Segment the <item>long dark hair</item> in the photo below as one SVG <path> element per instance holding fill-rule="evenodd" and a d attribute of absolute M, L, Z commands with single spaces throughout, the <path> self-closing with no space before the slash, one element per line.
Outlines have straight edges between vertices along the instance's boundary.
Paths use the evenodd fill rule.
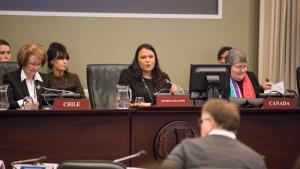
<path fill-rule="evenodd" d="M 167 75 L 160 69 L 158 57 L 156 52 L 153 46 L 149 44 L 145 43 L 146 44 L 141 44 L 136 50 L 134 59 L 132 63 L 129 67 L 129 69 L 131 69 L 133 73 L 135 78 L 140 79 L 144 78 L 143 77 L 143 74 L 138 62 L 138 57 L 139 53 L 142 49 L 146 49 L 150 50 L 154 53 L 155 57 L 155 63 L 154 67 L 152 71 L 152 74 L 154 85 L 155 90 L 158 91 L 164 86 L 164 79 L 163 75 Z"/>
<path fill-rule="evenodd" d="M 65 46 L 63 44 L 56 42 L 54 42 L 50 44 L 47 52 L 48 57 L 47 59 L 47 63 L 48 61 L 47 65 L 49 69 L 53 69 L 53 65 L 51 63 L 52 60 L 57 59 L 65 59 L 69 60 L 69 55 L 67 51 Z"/>

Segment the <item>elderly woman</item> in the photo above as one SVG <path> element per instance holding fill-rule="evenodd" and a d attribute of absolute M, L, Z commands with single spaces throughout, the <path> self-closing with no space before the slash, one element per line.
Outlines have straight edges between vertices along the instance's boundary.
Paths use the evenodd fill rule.
<path fill-rule="evenodd" d="M 48 56 L 47 62 L 48 60 L 49 76 L 50 82 L 52 87 L 57 89 L 70 91 L 75 93 L 79 93 L 80 94 L 80 98 L 85 98 L 85 96 L 83 88 L 79 78 L 77 74 L 69 72 L 68 70 L 70 57 L 65 46 L 63 44 L 56 42 L 54 42 L 50 44 L 50 45 L 47 52 Z"/>
<path fill-rule="evenodd" d="M 178 92 L 178 87 L 169 83 L 170 79 L 168 75 L 161 70 L 159 64 L 158 57 L 154 48 L 149 44 L 141 44 L 137 49 L 132 63 L 129 68 L 122 71 L 120 75 L 119 82 L 118 84 L 123 85 L 129 86 L 132 90 L 133 100 L 137 97 L 144 97 L 145 101 L 154 104 L 155 101 L 153 93 L 162 91 L 164 92 L 167 90 L 171 92 Z"/>
<path fill-rule="evenodd" d="M 17 61 L 20 67 L 18 70 L 5 74 L 3 78 L 3 84 L 9 84 L 8 93 L 8 97 L 10 105 L 9 109 L 25 108 L 23 109 L 31 110 L 41 108 L 42 103 L 41 91 L 37 89 L 37 86 L 49 87 L 50 84 L 47 75 L 39 72 L 40 68 L 45 64 L 46 58 L 46 52 L 44 48 L 40 45 L 35 43 L 29 43 L 20 48 L 17 54 Z"/>
<path fill-rule="evenodd" d="M 263 92 L 264 89 L 269 89 L 272 87 L 272 83 L 268 82 L 265 82 L 262 86 L 260 85 L 256 76 L 253 72 L 249 71 L 248 70 L 248 59 L 246 53 L 240 49 L 231 49 L 229 53 L 229 55 L 226 60 L 226 63 L 229 63 L 231 66 L 230 90 L 230 97 L 245 98 L 255 98 L 259 96 L 259 93 Z"/>

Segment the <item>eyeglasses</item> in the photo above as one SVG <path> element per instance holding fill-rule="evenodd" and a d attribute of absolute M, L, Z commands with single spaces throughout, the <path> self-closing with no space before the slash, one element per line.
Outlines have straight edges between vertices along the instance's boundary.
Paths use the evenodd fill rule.
<path fill-rule="evenodd" d="M 38 67 L 38 68 L 41 67 L 41 63 L 28 63 L 29 67 L 33 68 Z"/>
<path fill-rule="evenodd" d="M 11 54 L 11 51 L 0 51 L 0 55 L 4 55 L 6 53 L 7 54 Z"/>
<path fill-rule="evenodd" d="M 247 70 L 248 69 L 248 65 L 237 65 L 232 67 L 241 71 L 243 70 Z"/>

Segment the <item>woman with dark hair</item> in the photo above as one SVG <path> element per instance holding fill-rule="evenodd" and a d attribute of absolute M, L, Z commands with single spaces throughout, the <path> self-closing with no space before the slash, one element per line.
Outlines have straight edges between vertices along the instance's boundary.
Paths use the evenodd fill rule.
<path fill-rule="evenodd" d="M 233 48 L 231 47 L 223 46 L 225 47 L 221 47 L 218 52 L 218 60 L 220 64 L 225 64 L 225 61 L 229 54 L 229 51 Z"/>
<path fill-rule="evenodd" d="M 56 42 L 52 42 L 54 43 L 51 43 L 47 52 L 48 57 L 49 79 L 50 77 L 51 86 L 56 89 L 71 91 L 75 93 L 80 93 L 80 98 L 85 98 L 85 96 L 84 91 L 79 78 L 77 74 L 68 72 L 68 64 L 70 57 L 67 51 L 65 46 L 60 43 Z"/>
<path fill-rule="evenodd" d="M 10 44 L 6 41 L 2 39 L 0 39 L 0 62 L 10 62 L 12 58 L 11 53 L 11 48 Z"/>
<path fill-rule="evenodd" d="M 132 63 L 127 70 L 126 68 L 121 72 L 118 84 L 123 85 L 129 86 L 132 91 L 133 101 L 137 97 L 144 97 L 145 101 L 154 104 L 155 99 L 153 93 L 160 92 L 171 92 L 175 93 L 178 92 L 178 88 L 174 85 L 171 85 L 169 76 L 161 70 L 159 64 L 158 57 L 154 48 L 149 44 L 142 44 L 137 48 L 134 59 Z"/>

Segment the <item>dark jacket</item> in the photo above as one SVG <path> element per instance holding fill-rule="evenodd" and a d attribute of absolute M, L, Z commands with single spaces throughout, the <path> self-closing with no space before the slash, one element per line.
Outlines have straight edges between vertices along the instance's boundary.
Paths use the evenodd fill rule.
<path fill-rule="evenodd" d="M 135 97 L 144 97 L 144 98 L 146 102 L 150 102 L 153 104 L 155 104 L 155 97 L 153 94 L 157 92 L 162 93 L 169 92 L 169 90 L 171 87 L 172 86 L 168 83 L 164 83 L 164 85 L 159 91 L 155 90 L 154 82 L 153 79 L 144 79 L 144 83 L 142 80 L 143 79 L 136 78 L 135 75 L 131 69 L 123 69 L 120 75 L 118 84 L 120 85 L 124 85 L 129 86 L 129 87 L 132 91 L 132 98 L 134 101 Z M 162 79 L 166 79 L 170 81 L 170 80 L 169 76 L 165 73 L 162 74 Z M 148 86 L 148 90 L 147 88 Z"/>
<path fill-rule="evenodd" d="M 22 99 L 26 96 L 29 96 L 29 92 L 26 83 L 26 81 L 21 81 L 21 71 L 22 69 L 21 68 L 13 72 L 8 73 L 3 76 L 3 84 L 7 84 L 9 85 L 7 93 L 8 94 L 8 98 L 10 105 L 9 109 L 13 109 L 20 108 L 19 103 L 18 105 L 17 101 Z M 50 82 L 47 74 L 39 73 L 41 77 L 43 80 L 43 82 L 37 81 L 35 81 L 36 85 L 40 85 L 44 87 L 50 87 Z M 42 99 L 41 92 L 43 91 L 36 89 L 37 95 L 37 100 L 38 98 L 40 109 L 43 104 L 44 106 L 44 100 Z"/>

